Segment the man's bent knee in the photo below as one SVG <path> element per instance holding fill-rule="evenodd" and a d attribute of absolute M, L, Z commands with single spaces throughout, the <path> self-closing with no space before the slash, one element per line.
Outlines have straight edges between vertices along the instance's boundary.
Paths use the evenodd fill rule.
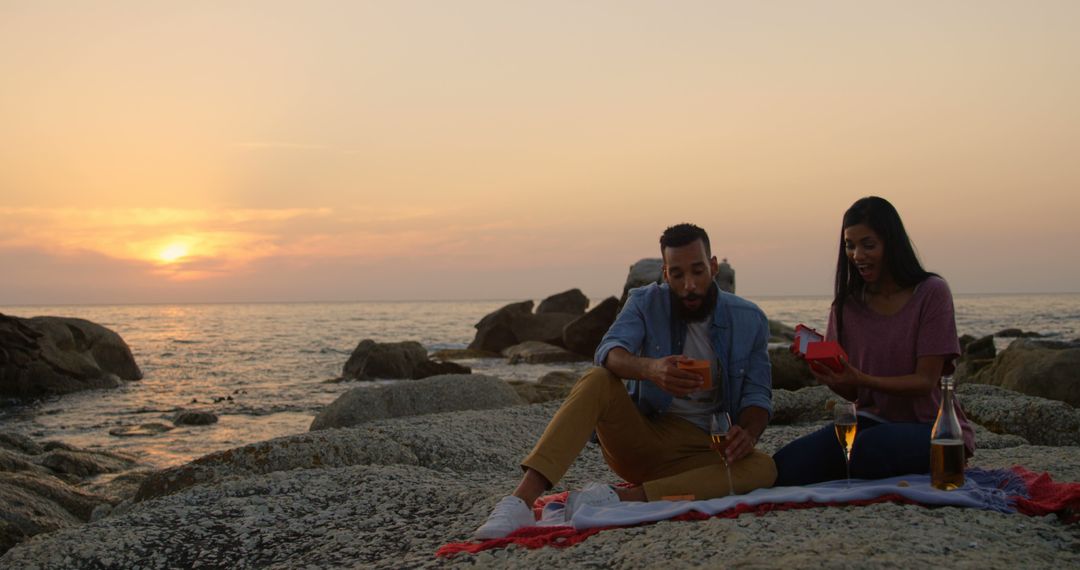
<path fill-rule="evenodd" d="M 738 472 L 734 475 L 737 479 L 736 488 L 737 492 L 744 493 L 759 488 L 767 488 L 773 486 L 777 478 L 777 469 L 774 460 L 767 454 L 754 450 L 747 456 L 733 464 L 733 470 Z"/>
<path fill-rule="evenodd" d="M 573 385 L 572 392 L 576 391 L 596 389 L 606 390 L 616 386 L 620 389 L 625 389 L 620 378 L 604 367 L 592 367 Z"/>

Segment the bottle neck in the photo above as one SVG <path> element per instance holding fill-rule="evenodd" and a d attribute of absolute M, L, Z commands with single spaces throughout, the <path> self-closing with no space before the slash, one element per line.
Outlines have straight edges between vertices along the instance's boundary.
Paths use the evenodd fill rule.
<path fill-rule="evenodd" d="M 952 403 L 954 386 L 954 381 L 951 375 L 942 377 L 941 382 L 942 398 L 943 402 L 950 404 Z"/>

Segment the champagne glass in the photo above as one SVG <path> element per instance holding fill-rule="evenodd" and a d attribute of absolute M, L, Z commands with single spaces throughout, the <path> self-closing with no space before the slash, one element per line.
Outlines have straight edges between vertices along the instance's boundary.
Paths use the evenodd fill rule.
<path fill-rule="evenodd" d="M 725 452 L 731 427 L 731 422 L 730 415 L 725 412 L 719 412 L 711 415 L 710 420 L 710 430 L 711 448 L 719 453 L 724 463 L 729 485 L 729 496 L 734 495 L 733 488 L 733 482 L 730 469 Z"/>
<path fill-rule="evenodd" d="M 844 454 L 846 473 L 846 486 L 850 487 L 850 459 L 857 428 L 857 417 L 855 404 L 850 402 L 837 403 L 834 408 L 834 426 L 836 435 Z"/>

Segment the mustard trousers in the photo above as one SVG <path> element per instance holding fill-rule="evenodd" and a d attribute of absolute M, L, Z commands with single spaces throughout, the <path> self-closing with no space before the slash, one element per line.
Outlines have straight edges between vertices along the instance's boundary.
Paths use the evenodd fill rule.
<path fill-rule="evenodd" d="M 731 463 L 731 482 L 720 454 L 711 449 L 709 434 L 687 420 L 671 414 L 664 414 L 652 419 L 642 416 L 629 396 L 622 381 L 605 368 L 593 368 L 577 382 L 534 448 L 522 463 L 522 467 L 535 469 L 552 484 L 558 483 L 596 430 L 606 462 L 617 475 L 629 483 L 642 485 L 648 500 L 657 500 L 667 496 L 691 495 L 700 500 L 728 495 L 730 489 L 739 494 L 759 488 L 772 486 L 778 474 L 771 457 L 755 449 L 751 454 Z"/>

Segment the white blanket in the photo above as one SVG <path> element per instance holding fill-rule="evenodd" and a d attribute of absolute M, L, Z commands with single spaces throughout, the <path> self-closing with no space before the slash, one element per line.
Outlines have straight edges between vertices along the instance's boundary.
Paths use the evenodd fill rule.
<path fill-rule="evenodd" d="M 572 526 L 577 530 L 614 526 L 626 526 L 669 519 L 693 511 L 713 516 L 742 504 L 754 507 L 766 504 L 801 503 L 839 503 L 874 499 L 885 495 L 896 494 L 926 506 L 957 506 L 1004 512 L 1014 512 L 1005 492 L 988 482 L 980 483 L 970 476 L 962 488 L 951 491 L 940 491 L 930 486 L 928 475 L 911 475 L 880 480 L 851 480 L 850 485 L 843 481 L 834 481 L 808 486 L 759 489 L 747 494 L 705 500 L 681 501 L 625 502 L 606 507 L 582 506 L 569 522 L 565 520 L 563 503 L 552 503 L 546 505 L 539 526 Z"/>

